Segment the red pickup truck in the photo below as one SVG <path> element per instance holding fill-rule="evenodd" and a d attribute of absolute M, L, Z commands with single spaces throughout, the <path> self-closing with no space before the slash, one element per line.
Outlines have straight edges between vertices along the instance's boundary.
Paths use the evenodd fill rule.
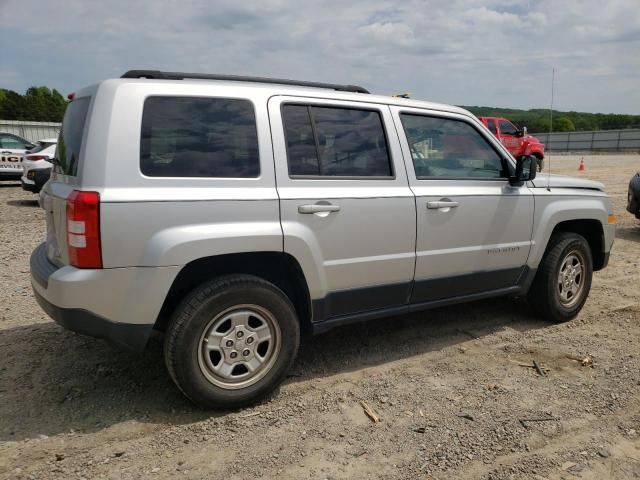
<path fill-rule="evenodd" d="M 507 119 L 499 117 L 478 117 L 482 122 L 500 141 L 509 151 L 515 157 L 522 155 L 532 155 L 537 158 L 538 166 L 540 172 L 544 166 L 544 145 L 535 137 L 528 135 L 526 128 L 520 129 Z"/>

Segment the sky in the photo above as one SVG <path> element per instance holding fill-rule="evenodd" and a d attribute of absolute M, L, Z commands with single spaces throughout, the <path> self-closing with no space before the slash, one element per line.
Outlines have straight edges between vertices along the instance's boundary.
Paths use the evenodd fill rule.
<path fill-rule="evenodd" d="M 356 84 L 380 94 L 410 93 L 413 98 L 458 105 L 477 105 L 516 108 L 548 108 L 550 104 L 552 71 L 555 67 L 554 109 L 593 112 L 640 114 L 640 0 L 319 0 L 239 0 L 227 2 L 209 0 L 0 0 L 0 87 L 23 92 L 31 85 L 46 85 L 65 94 L 83 86 L 120 75 L 130 69 L 145 69 L 261 76 Z"/>

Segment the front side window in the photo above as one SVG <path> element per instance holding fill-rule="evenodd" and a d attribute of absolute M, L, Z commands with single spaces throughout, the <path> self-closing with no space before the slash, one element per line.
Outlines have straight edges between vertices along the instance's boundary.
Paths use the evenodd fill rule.
<path fill-rule="evenodd" d="M 197 177 L 252 178 L 258 177 L 260 173 L 257 132 L 254 109 L 251 101 L 236 99 L 189 97 L 150 97 L 145 100 L 142 122 L 140 154 L 141 170 L 143 174 L 152 177 Z"/>
<path fill-rule="evenodd" d="M 378 111 L 347 108 L 286 104 L 282 108 L 287 147 L 289 171 L 290 176 L 347 177 L 391 177 L 393 173 L 381 116 Z"/>
<path fill-rule="evenodd" d="M 470 124 L 459 120 L 421 115 L 411 114 L 402 114 L 401 119 L 411 153 L 416 175 L 420 179 L 431 178 L 470 179 L 494 179 L 506 177 L 501 157 L 491 146 L 485 138 Z"/>
<path fill-rule="evenodd" d="M 500 120 L 500 122 L 499 122 L 501 134 L 506 135 L 516 135 L 517 131 L 518 131 L 516 127 L 510 122 L 505 120 Z"/>

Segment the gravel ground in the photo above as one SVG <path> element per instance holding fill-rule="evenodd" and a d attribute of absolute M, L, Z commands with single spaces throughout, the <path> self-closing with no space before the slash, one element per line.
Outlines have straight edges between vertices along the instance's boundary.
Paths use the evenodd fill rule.
<path fill-rule="evenodd" d="M 0 478 L 61 479 L 209 478 L 241 479 L 254 477 L 292 479 L 390 478 L 461 479 L 640 479 L 640 222 L 624 211 L 628 180 L 640 167 L 640 155 L 585 156 L 586 172 L 577 172 L 580 156 L 553 156 L 553 172 L 585 176 L 605 182 L 620 218 L 609 268 L 595 274 L 590 298 L 577 320 L 557 326 L 535 318 L 523 302 L 502 299 L 479 302 L 341 328 L 307 341 L 289 379 L 270 399 L 254 407 L 236 412 L 206 412 L 193 407 L 177 392 L 164 369 L 160 339 L 154 339 L 141 357 L 121 352 L 103 342 L 64 331 L 45 316 L 34 301 L 29 284 L 28 255 L 44 237 L 44 218 L 33 196 L 10 182 L 0 183 L 0 287 L 4 300 L 0 313 Z M 363 413 L 363 401 L 381 417 L 376 424 Z M 528 366 L 534 360 L 547 371 L 544 377 Z"/>

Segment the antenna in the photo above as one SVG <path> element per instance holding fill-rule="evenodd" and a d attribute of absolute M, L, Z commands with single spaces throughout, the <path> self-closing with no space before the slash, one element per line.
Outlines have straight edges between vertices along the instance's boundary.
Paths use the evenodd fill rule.
<path fill-rule="evenodd" d="M 552 68 L 551 91 L 551 100 L 549 114 L 550 121 L 548 143 L 549 143 L 551 139 L 552 129 L 553 123 L 553 114 L 554 92 L 555 67 Z M 551 156 L 549 153 L 548 158 L 548 175 L 547 190 L 550 191 L 550 186 L 551 164 Z"/>

